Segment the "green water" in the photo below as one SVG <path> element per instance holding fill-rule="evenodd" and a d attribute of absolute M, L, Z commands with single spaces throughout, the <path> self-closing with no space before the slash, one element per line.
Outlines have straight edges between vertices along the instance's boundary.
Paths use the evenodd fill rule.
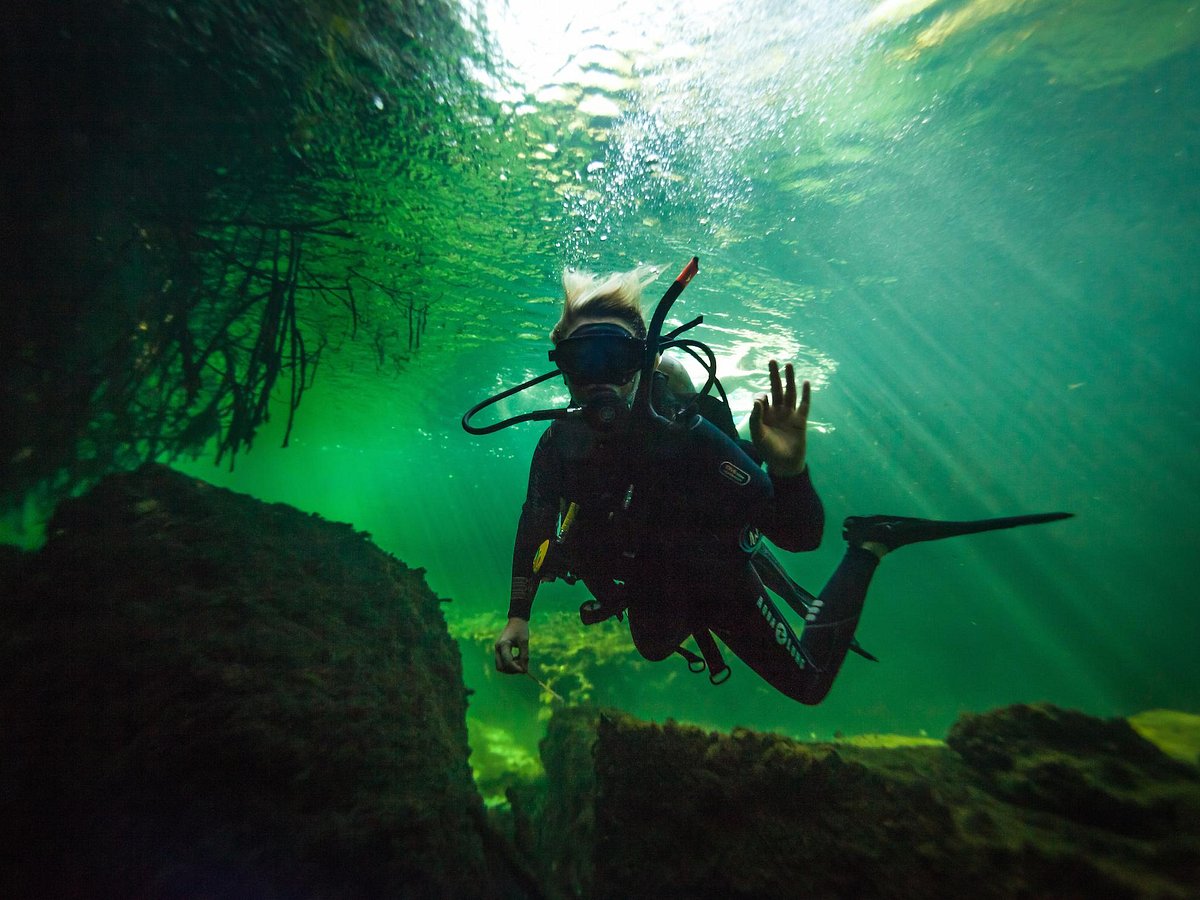
<path fill-rule="evenodd" d="M 328 352 L 287 450 L 269 430 L 231 473 L 202 459 L 185 468 L 215 482 L 355 524 L 426 576 L 453 621 L 491 612 L 498 633 L 506 611 L 512 539 L 538 425 L 475 439 L 459 428 L 461 413 L 482 397 L 545 370 L 545 336 L 557 317 L 558 274 L 564 264 L 607 271 L 653 262 L 666 270 L 655 295 L 694 253 L 702 270 L 676 308 L 678 322 L 701 313 L 738 413 L 746 412 L 771 356 L 793 361 L 814 386 L 809 462 L 832 524 L 819 552 L 784 557 L 795 578 L 816 591 L 840 558 L 840 518 L 877 512 L 962 519 L 1062 508 L 1078 515 L 1066 523 L 908 548 L 889 557 L 876 577 L 858 636 L 883 662 L 850 658 L 826 702 L 808 709 L 773 693 L 743 666 L 719 689 L 670 660 L 653 670 L 669 691 L 625 688 L 615 700 L 635 714 L 817 734 L 892 730 L 940 735 L 959 712 L 1042 699 L 1106 716 L 1165 706 L 1200 712 L 1200 614 L 1194 595 L 1200 494 L 1197 341 L 1200 307 L 1200 7 L 1180 0 L 691 3 L 686 13 L 645 3 L 589 3 L 561 15 L 534 1 L 487 7 L 479 35 L 508 64 L 500 79 L 481 75 L 493 114 L 463 113 L 443 141 L 397 135 L 407 177 L 367 182 L 435 236 L 423 245 L 417 296 L 433 305 L 421 348 L 405 362 L 378 356 L 363 338 Z M 489 676 L 490 660 L 474 646 L 463 646 L 474 718 L 535 735 L 539 690 L 530 680 Z M 535 671 L 540 616 L 578 606 L 583 591 L 555 585 L 540 595 L 532 624 Z M 502 406 L 505 416 L 559 401 L 562 389 L 547 387 Z"/>

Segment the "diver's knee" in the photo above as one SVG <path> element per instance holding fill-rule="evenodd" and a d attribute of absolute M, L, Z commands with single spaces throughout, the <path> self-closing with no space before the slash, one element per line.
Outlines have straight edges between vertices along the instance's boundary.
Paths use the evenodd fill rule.
<path fill-rule="evenodd" d="M 819 705 L 827 696 L 832 686 L 832 682 L 824 679 L 815 682 L 811 681 L 801 686 L 797 690 L 787 693 L 795 700 L 805 705 L 814 706 Z"/>
<path fill-rule="evenodd" d="M 641 656 L 647 660 L 653 662 L 663 661 L 678 650 L 679 641 L 670 646 L 668 641 L 644 639 L 639 640 L 635 637 L 634 642 L 635 647 Z"/>

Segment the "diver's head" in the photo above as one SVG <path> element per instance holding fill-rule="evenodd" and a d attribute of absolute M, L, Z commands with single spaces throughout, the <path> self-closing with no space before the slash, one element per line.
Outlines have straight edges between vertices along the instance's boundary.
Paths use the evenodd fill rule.
<path fill-rule="evenodd" d="M 581 406 L 598 401 L 601 395 L 615 395 L 628 404 L 635 394 L 644 360 L 646 328 L 642 307 L 642 288 L 657 276 L 657 269 L 643 267 L 628 272 L 614 273 L 603 277 L 569 269 L 563 272 L 564 301 L 563 311 L 550 336 L 555 348 L 550 355 L 564 375 L 574 403 Z"/>

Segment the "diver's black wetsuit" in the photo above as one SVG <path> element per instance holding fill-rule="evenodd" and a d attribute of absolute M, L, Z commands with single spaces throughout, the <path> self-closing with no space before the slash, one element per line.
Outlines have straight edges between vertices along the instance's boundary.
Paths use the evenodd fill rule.
<path fill-rule="evenodd" d="M 515 544 L 509 616 L 528 619 L 539 581 L 532 564 L 540 544 L 556 534 L 559 518 L 571 501 L 578 505 L 578 514 L 561 546 L 566 568 L 580 578 L 601 604 L 614 611 L 627 606 L 633 643 L 646 659 L 661 660 L 675 652 L 689 635 L 714 633 L 740 658 L 783 694 L 807 704 L 818 704 L 828 692 L 852 640 L 877 558 L 871 552 L 853 546 L 813 605 L 800 640 L 778 609 L 750 562 L 755 533 L 747 538 L 741 521 L 733 522 L 681 474 L 681 459 L 657 461 L 648 472 L 644 456 L 631 471 L 627 452 L 577 419 L 552 423 L 535 450 Z M 824 526 L 824 509 L 807 471 L 792 478 L 771 477 L 763 501 L 754 507 L 749 524 L 786 551 L 809 551 L 820 545 Z M 756 464 L 744 454 L 749 447 L 724 436 L 729 458 L 748 468 Z"/>

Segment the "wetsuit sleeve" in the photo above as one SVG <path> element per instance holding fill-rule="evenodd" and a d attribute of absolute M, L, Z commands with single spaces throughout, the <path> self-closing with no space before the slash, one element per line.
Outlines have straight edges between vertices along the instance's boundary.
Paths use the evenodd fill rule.
<path fill-rule="evenodd" d="M 543 541 L 554 536 L 558 519 L 561 491 L 561 464 L 555 448 L 551 429 L 546 429 L 533 455 L 526 497 L 518 523 L 512 563 L 512 580 L 508 616 L 529 619 L 533 601 L 539 583 L 533 571 L 533 561 L 536 551 Z"/>
<path fill-rule="evenodd" d="M 772 542 L 782 549 L 793 552 L 814 550 L 820 545 L 824 527 L 824 507 L 811 480 L 810 469 L 806 468 L 801 474 L 789 477 L 770 476 L 774 491 L 773 501 L 761 524 L 762 531 Z"/>

